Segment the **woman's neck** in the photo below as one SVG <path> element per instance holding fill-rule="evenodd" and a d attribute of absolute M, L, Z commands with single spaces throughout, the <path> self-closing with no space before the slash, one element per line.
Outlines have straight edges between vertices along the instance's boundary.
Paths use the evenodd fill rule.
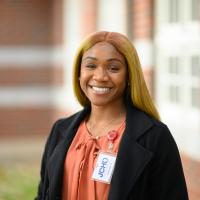
<path fill-rule="evenodd" d="M 103 134 L 104 134 L 104 131 L 101 130 L 105 130 L 105 133 L 108 131 L 111 129 L 115 129 L 124 121 L 126 113 L 126 110 L 124 105 L 118 105 L 116 108 L 116 106 L 114 107 L 92 106 L 90 115 L 87 120 L 86 124 L 88 129 L 89 129 L 90 134 L 94 135 L 95 136 L 99 136 Z"/>
<path fill-rule="evenodd" d="M 102 106 L 103 107 L 99 106 L 92 106 L 91 111 L 89 118 L 95 121 L 101 122 L 99 121 L 105 121 L 112 120 L 114 118 L 118 118 L 120 116 L 125 116 L 126 111 L 125 106 L 121 105 L 123 106 L 114 107 L 110 107 L 106 108 Z"/>

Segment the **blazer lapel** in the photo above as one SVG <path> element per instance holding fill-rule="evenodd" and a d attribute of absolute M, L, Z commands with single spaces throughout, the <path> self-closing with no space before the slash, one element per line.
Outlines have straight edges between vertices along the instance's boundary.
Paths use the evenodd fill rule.
<path fill-rule="evenodd" d="M 77 114 L 66 124 L 65 122 L 59 125 L 59 130 L 57 130 L 57 134 L 58 134 L 62 135 L 54 150 L 47 164 L 47 169 L 49 177 L 49 185 L 51 192 L 51 194 L 60 194 L 62 186 L 63 169 L 66 156 L 66 153 L 74 137 L 79 126 L 79 125 L 84 118 L 88 112 L 88 108 L 85 108 L 85 109 Z M 52 195 L 51 199 L 53 200 L 55 197 Z"/>
<path fill-rule="evenodd" d="M 148 162 L 151 160 L 153 153 L 149 151 L 137 143 L 137 139 L 147 131 L 152 125 L 152 124 L 148 117 L 138 110 L 134 108 L 129 107 L 127 110 L 127 116 L 126 120 L 127 124 L 124 134 L 121 141 L 118 153 L 114 172 L 113 174 L 109 196 L 108 200 L 121 200 L 126 199 L 130 191 L 133 187 L 137 180 L 139 178 Z"/>

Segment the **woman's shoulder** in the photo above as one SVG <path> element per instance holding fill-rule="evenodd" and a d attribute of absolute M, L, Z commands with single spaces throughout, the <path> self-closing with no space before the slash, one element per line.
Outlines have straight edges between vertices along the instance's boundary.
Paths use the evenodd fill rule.
<path fill-rule="evenodd" d="M 51 147 L 56 145 L 64 135 L 69 133 L 76 129 L 84 118 L 86 112 L 84 108 L 83 110 L 77 112 L 67 117 L 57 119 L 53 124 L 51 129 L 50 133 L 47 138 L 46 146 L 51 146 Z"/>
<path fill-rule="evenodd" d="M 163 122 L 154 118 L 148 114 L 138 108 L 132 107 L 128 112 L 128 127 L 129 125 L 130 129 L 135 130 L 137 137 L 136 136 L 137 139 L 141 138 L 142 140 L 155 141 L 159 142 L 160 141 L 170 142 L 174 142 L 174 139 L 172 135 L 170 130 L 167 125 Z"/>
<path fill-rule="evenodd" d="M 177 149 L 177 145 L 173 136 L 168 126 L 168 125 L 163 122 L 156 119 L 151 116 L 140 110 L 139 109 L 140 114 L 141 114 L 144 121 L 148 121 L 149 124 L 151 124 L 146 132 L 141 139 L 140 142 L 144 142 L 149 145 L 155 150 L 154 148 L 158 148 L 162 149 L 162 148 L 166 149 L 170 148 L 175 149 L 173 148 Z"/>
<path fill-rule="evenodd" d="M 160 120 L 156 119 L 152 116 L 151 116 L 142 110 L 134 106 L 129 106 L 127 112 L 127 117 L 130 119 L 127 121 L 132 122 L 134 122 L 138 124 L 142 124 L 142 126 L 148 125 L 148 126 L 152 127 L 152 126 L 156 128 L 167 129 L 168 129 L 167 125 L 163 122 Z"/>
<path fill-rule="evenodd" d="M 53 126 L 55 126 L 55 125 L 60 127 L 61 126 L 67 123 L 69 123 L 73 121 L 73 120 L 77 118 L 77 115 L 78 117 L 81 112 L 82 111 L 80 111 L 77 112 L 65 117 L 59 118 L 53 123 Z"/>
<path fill-rule="evenodd" d="M 79 124 L 85 117 L 88 113 L 88 108 L 85 108 L 72 114 L 66 117 L 57 119 L 54 123 L 53 126 L 54 127 L 62 129 L 64 129 L 68 126 L 73 123 L 75 124 Z"/>

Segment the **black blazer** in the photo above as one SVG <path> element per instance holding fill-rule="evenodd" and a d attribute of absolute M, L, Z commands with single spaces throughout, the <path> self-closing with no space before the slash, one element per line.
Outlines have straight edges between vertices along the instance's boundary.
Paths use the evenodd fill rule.
<path fill-rule="evenodd" d="M 166 125 L 152 118 L 143 112 L 130 105 L 127 106 L 126 127 L 120 145 L 112 180 L 108 200 L 188 200 L 188 195 L 181 162 L 178 150 L 174 140 Z M 68 118 L 59 120 L 55 123 L 46 144 L 41 167 L 41 179 L 38 190 L 38 194 L 35 200 L 60 200 L 62 192 L 63 167 L 67 151 L 75 135 L 80 123 L 90 111 L 90 108 L 86 108 Z"/>

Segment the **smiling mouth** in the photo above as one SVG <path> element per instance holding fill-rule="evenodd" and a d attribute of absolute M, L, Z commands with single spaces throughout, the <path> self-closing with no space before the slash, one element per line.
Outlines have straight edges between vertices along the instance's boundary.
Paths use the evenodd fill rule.
<path fill-rule="evenodd" d="M 110 87 L 100 87 L 94 86 L 90 86 L 94 92 L 98 94 L 102 94 L 109 93 L 111 89 Z"/>

